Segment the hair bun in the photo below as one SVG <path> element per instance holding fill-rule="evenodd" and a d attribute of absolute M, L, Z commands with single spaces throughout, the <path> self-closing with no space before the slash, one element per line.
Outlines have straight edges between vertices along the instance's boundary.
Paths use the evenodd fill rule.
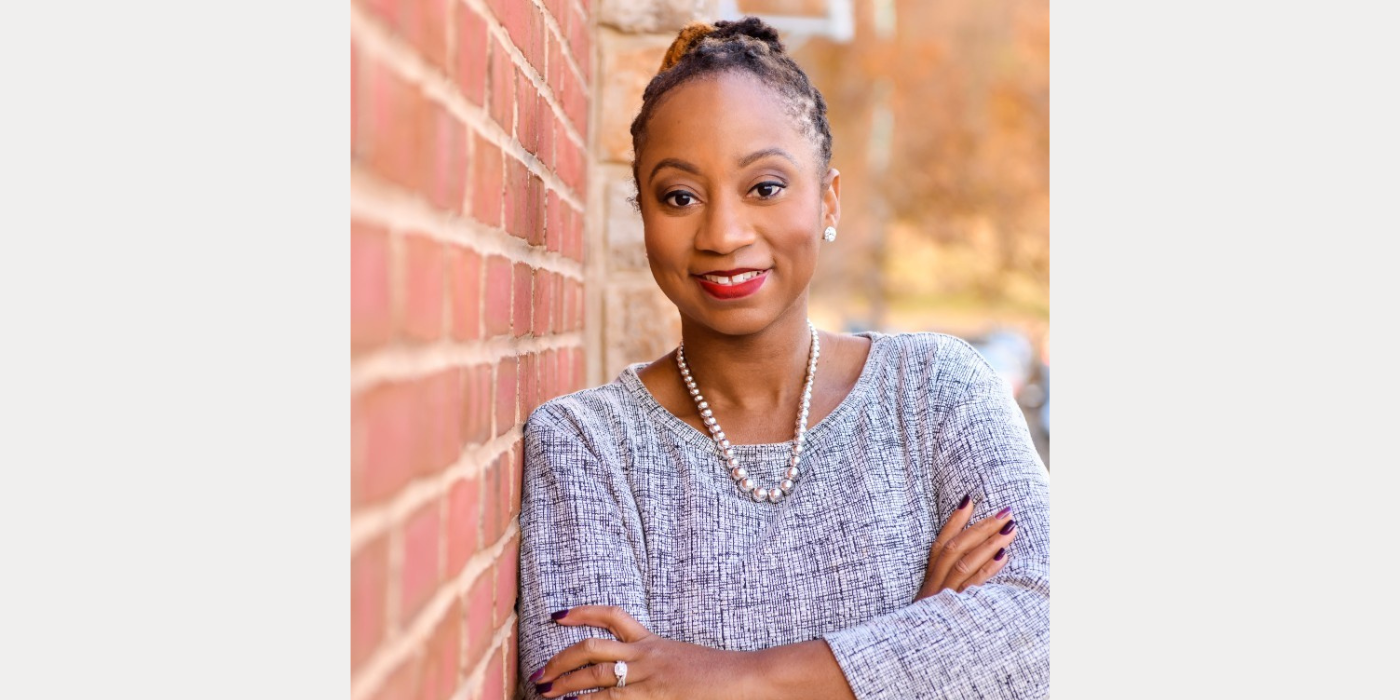
<path fill-rule="evenodd" d="M 719 21 L 713 24 L 698 21 L 690 23 L 681 29 L 677 37 L 664 55 L 659 72 L 663 72 L 674 66 L 688 53 L 695 49 L 704 39 L 711 38 L 717 41 L 724 41 L 736 37 L 747 37 L 762 42 L 772 53 L 779 54 L 785 51 L 784 47 L 779 38 L 777 30 L 756 17 L 750 16 L 738 21 Z"/>
<path fill-rule="evenodd" d="M 682 28 L 677 37 L 668 49 L 663 58 L 660 71 L 665 71 L 673 66 L 696 44 L 716 30 L 716 26 L 703 22 L 696 21 L 689 24 Z"/>
<path fill-rule="evenodd" d="M 717 39 L 723 39 L 734 36 L 747 36 L 765 42 L 774 53 L 784 53 L 784 47 L 780 40 L 777 30 L 757 17 L 748 16 L 738 21 L 719 21 L 715 23 L 712 36 Z"/>

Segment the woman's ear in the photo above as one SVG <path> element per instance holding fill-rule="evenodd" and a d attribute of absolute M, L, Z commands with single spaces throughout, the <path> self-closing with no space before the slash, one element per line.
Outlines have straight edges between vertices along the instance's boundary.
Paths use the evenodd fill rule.
<path fill-rule="evenodd" d="M 834 168 L 830 168 L 823 181 L 824 185 L 822 196 L 822 205 L 823 227 L 834 227 L 839 225 L 840 211 L 839 191 L 840 187 L 840 172 Z"/>

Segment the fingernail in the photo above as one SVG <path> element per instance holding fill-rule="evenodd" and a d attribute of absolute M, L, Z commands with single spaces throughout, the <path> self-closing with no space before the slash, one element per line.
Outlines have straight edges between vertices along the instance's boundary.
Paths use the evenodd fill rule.
<path fill-rule="evenodd" d="M 568 609 L 552 612 L 550 616 L 552 620 L 557 621 L 564 618 L 568 614 Z"/>
<path fill-rule="evenodd" d="M 538 680 L 542 676 L 544 672 L 543 667 L 530 675 L 528 679 L 530 682 L 534 682 Z"/>
<path fill-rule="evenodd" d="M 965 508 L 969 505 L 970 501 L 970 494 L 969 494 L 964 496 L 964 497 L 957 508 L 957 510 L 961 510 Z"/>
<path fill-rule="evenodd" d="M 538 693 L 542 694 L 548 692 L 552 686 L 552 681 L 547 683 L 539 684 L 536 685 L 536 689 Z"/>
<path fill-rule="evenodd" d="M 1005 548 L 1000 548 L 994 557 L 994 561 L 998 561 L 1002 560 L 1005 554 Z"/>
<path fill-rule="evenodd" d="M 1007 522 L 1005 526 L 1000 530 L 1000 534 L 1006 535 L 1011 533 L 1015 526 L 1015 521 L 1014 519 Z"/>
<path fill-rule="evenodd" d="M 1011 507 L 1006 507 L 1001 510 L 995 515 L 995 519 L 1001 519 L 1007 516 L 1011 511 Z"/>

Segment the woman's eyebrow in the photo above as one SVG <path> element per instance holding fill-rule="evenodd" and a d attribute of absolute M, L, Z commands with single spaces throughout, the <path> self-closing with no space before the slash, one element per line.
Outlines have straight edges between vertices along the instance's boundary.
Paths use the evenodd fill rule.
<path fill-rule="evenodd" d="M 789 153 L 783 149 L 778 147 L 770 147 L 750 154 L 740 159 L 738 163 L 740 168 L 745 167 L 756 161 L 765 157 L 776 155 L 784 158 L 788 160 L 795 166 L 797 165 L 795 158 Z"/>
<path fill-rule="evenodd" d="M 698 167 L 686 161 L 675 158 L 665 158 L 657 163 L 652 170 L 647 181 L 654 179 L 658 171 L 665 167 L 672 167 L 697 176 L 701 174 Z"/>

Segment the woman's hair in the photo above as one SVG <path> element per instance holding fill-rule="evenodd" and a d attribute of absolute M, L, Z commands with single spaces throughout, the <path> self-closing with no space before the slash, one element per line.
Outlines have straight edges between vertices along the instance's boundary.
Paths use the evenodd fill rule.
<path fill-rule="evenodd" d="M 637 164 L 646 139 L 648 121 L 664 95 L 674 88 L 694 79 L 729 72 L 747 72 L 775 90 L 784 101 L 788 115 L 813 143 L 820 160 L 819 176 L 825 174 L 831 158 L 832 137 L 826 115 L 826 102 L 804 72 L 786 53 L 776 30 L 756 17 L 747 17 L 738 21 L 719 21 L 712 25 L 698 22 L 684 27 L 666 53 L 658 73 L 650 82 L 643 93 L 643 105 L 631 126 L 634 154 L 633 170 L 634 180 L 640 191 Z"/>

